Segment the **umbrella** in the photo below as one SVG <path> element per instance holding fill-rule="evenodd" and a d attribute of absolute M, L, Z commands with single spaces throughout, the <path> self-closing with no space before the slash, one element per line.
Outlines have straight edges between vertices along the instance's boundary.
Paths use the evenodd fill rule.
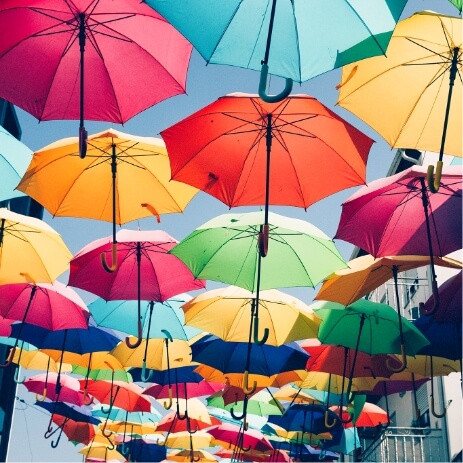
<path fill-rule="evenodd" d="M 211 436 L 209 432 L 203 431 L 198 431 L 193 434 L 189 432 L 179 432 L 170 434 L 165 441 L 164 446 L 172 448 L 180 448 L 178 449 L 191 448 L 196 450 L 202 447 L 209 447 L 211 440 Z"/>
<path fill-rule="evenodd" d="M 15 189 L 17 185 L 24 174 L 31 159 L 32 155 L 32 151 L 11 134 L 2 126 L 0 126 L 0 143 L 1 147 L 0 158 L 0 172 L 2 176 L 2 183 L 0 187 L 0 202 L 14 198 L 23 196 L 25 194 Z"/>
<path fill-rule="evenodd" d="M 403 0 L 394 2 L 390 1 L 375 0 L 366 7 L 360 4 L 353 5 L 345 0 L 334 5 L 328 4 L 320 5 L 301 1 L 289 2 L 272 0 L 256 1 L 233 0 L 225 6 L 212 1 L 192 1 L 187 4 L 178 0 L 147 0 L 148 4 L 157 10 L 189 40 L 208 63 L 224 64 L 261 71 L 259 94 L 266 101 L 280 101 L 288 95 L 292 88 L 292 80 L 301 82 L 348 63 L 379 54 L 384 54 L 392 32 L 405 4 Z M 273 96 L 266 95 L 267 72 L 286 78 L 286 87 L 279 95 Z"/>
<path fill-rule="evenodd" d="M 12 212 L 5 208 L 0 208 L 0 247 L 1 255 L 0 268 L 0 284 L 32 282 L 37 283 L 47 282 L 52 283 L 55 279 L 69 268 L 69 262 L 72 256 L 59 234 L 46 223 L 39 219 Z"/>
<path fill-rule="evenodd" d="M 10 360 L 0 367 L 5 367 L 10 364 L 21 336 L 21 330 L 27 317 L 28 323 L 50 330 L 59 330 L 69 328 L 88 328 L 89 313 L 85 304 L 75 291 L 56 281 L 52 284 L 44 283 L 35 284 L 19 283 L 0 285 L 0 316 L 13 319 L 22 322 L 19 329 L 14 346 L 10 353 Z"/>
<path fill-rule="evenodd" d="M 361 445 L 357 429 L 356 427 L 352 427 L 348 428 L 341 428 L 338 433 L 334 435 L 332 440 L 325 440 L 322 447 L 344 454 L 350 454 L 355 450 L 361 448 Z"/>
<path fill-rule="evenodd" d="M 268 227 L 268 205 L 288 205 L 306 208 L 312 204 L 340 190 L 365 183 L 365 164 L 373 141 L 309 95 L 293 95 L 277 105 L 264 103 L 258 96 L 238 93 L 227 95 L 167 129 L 161 132 L 169 153 L 173 179 L 187 183 L 212 195 L 231 207 L 243 205 L 265 205 L 265 219 L 263 225 Z"/>
<path fill-rule="evenodd" d="M 353 423 L 356 427 L 374 427 L 380 425 L 385 425 L 389 424 L 389 420 L 388 413 L 384 410 L 378 406 L 372 403 L 366 402 L 357 418 L 354 418 Z M 347 425 L 350 427 L 352 425 Z"/>
<path fill-rule="evenodd" d="M 159 421 L 161 417 L 155 410 L 150 412 L 138 411 L 134 411 L 130 412 L 121 408 L 114 406 L 109 413 L 105 413 L 106 409 L 102 411 L 100 406 L 94 406 L 91 412 L 92 416 L 100 418 L 104 418 L 113 421 L 123 421 L 133 423 L 155 423 Z"/>
<path fill-rule="evenodd" d="M 462 117 L 462 83 L 461 79 L 462 67 L 461 55 L 462 45 L 462 18 L 440 15 L 430 11 L 423 11 L 399 22 L 392 36 L 387 52 L 387 57 L 374 57 L 344 68 L 340 86 L 338 104 L 354 113 L 381 134 L 392 147 L 409 148 L 439 152 L 439 161 L 434 180 L 434 166 L 428 170 L 428 186 L 432 192 L 436 192 L 439 186 L 443 163 L 443 153 L 462 157 L 462 139 L 461 135 Z M 400 104 L 390 105 L 391 101 L 400 101 Z M 401 82 L 401 86 L 393 85 L 397 82 Z"/>
<path fill-rule="evenodd" d="M 56 448 L 63 432 L 67 436 L 70 441 L 87 445 L 91 442 L 95 435 L 95 426 L 92 424 L 72 420 L 72 419 L 55 414 L 53 417 L 53 421 L 58 427 L 48 435 L 47 439 L 53 434 L 59 430 L 59 433 L 55 441 L 50 442 L 52 448 Z"/>
<path fill-rule="evenodd" d="M 135 344 L 130 344 L 134 348 L 139 346 L 143 337 L 143 328 L 141 318 L 141 300 L 147 300 L 155 302 L 162 302 L 185 291 L 204 288 L 204 282 L 196 279 L 191 272 L 180 259 L 167 253 L 178 243 L 175 239 L 161 230 L 148 231 L 122 229 L 116 235 L 117 247 L 112 246 L 109 237 L 94 241 L 79 251 L 71 261 L 71 269 L 69 279 L 69 284 L 91 292 L 107 300 L 119 300 L 128 299 L 137 301 L 137 326 L 138 338 Z M 109 273 L 101 265 L 102 254 L 113 253 L 113 268 Z"/>
<path fill-rule="evenodd" d="M 175 433 L 188 430 L 188 428 L 198 430 L 204 430 L 212 425 L 216 425 L 222 422 L 212 416 L 206 415 L 208 416 L 200 416 L 200 418 L 195 418 L 191 416 L 190 417 L 191 411 L 189 411 L 189 423 L 185 420 L 179 420 L 176 411 L 171 411 L 162 418 L 158 424 L 156 430 L 159 431 L 165 431 Z"/>
<path fill-rule="evenodd" d="M 84 455 L 86 461 L 99 461 L 97 462 L 106 461 L 118 461 L 125 462 L 126 460 L 125 456 L 123 455 L 114 448 L 114 444 L 110 443 L 108 446 L 108 444 L 96 443 L 92 441 L 89 445 L 86 446 L 79 450 L 79 453 Z"/>
<path fill-rule="evenodd" d="M 336 237 L 352 243 L 375 256 L 418 255 L 429 255 L 430 259 L 433 295 L 438 298 L 437 284 L 433 256 L 443 256 L 462 248 L 462 172 L 458 167 L 450 167 L 441 178 L 441 192 L 437 194 L 430 194 L 425 182 L 426 171 L 424 167 L 414 166 L 392 176 L 374 181 L 362 188 L 344 202 Z"/>
<path fill-rule="evenodd" d="M 216 335 L 225 341 L 244 342 L 248 340 L 251 317 L 254 307 L 256 294 L 238 287 L 231 286 L 205 292 L 184 303 L 182 308 L 185 313 L 185 323 Z M 259 314 L 260 320 L 269 330 L 267 343 L 273 345 L 281 345 L 293 341 L 317 336 L 320 321 L 306 304 L 292 296 L 276 290 L 266 290 L 259 293 Z"/>
<path fill-rule="evenodd" d="M 165 447 L 141 438 L 137 438 L 135 439 L 131 439 L 127 446 L 122 453 L 127 456 L 127 461 L 142 462 L 151 462 L 162 461 L 166 459 L 166 449 Z"/>
<path fill-rule="evenodd" d="M 405 255 L 374 258 L 372 255 L 363 255 L 347 262 L 349 268 L 336 271 L 325 280 L 315 298 L 317 300 L 323 300 L 337 302 L 344 305 L 347 305 L 368 294 L 392 278 L 394 278 L 394 272 L 399 273 L 419 267 L 429 265 L 430 257 L 426 256 L 409 256 Z M 462 263 L 447 257 L 443 257 L 433 256 L 434 264 L 440 266 L 450 268 L 460 268 Z"/>
<path fill-rule="evenodd" d="M 462 270 L 459 273 L 444 282 L 438 289 L 439 297 L 439 306 L 433 315 L 436 320 L 444 322 L 452 322 L 461 324 L 462 320 Z M 432 313 L 435 305 L 435 298 L 432 294 L 429 299 L 424 304 L 422 312 L 425 314 Z"/>
<path fill-rule="evenodd" d="M 145 5 L 129 3 L 124 0 L 74 0 L 70 2 L 58 0 L 36 2 L 3 1 L 0 11 L 0 26 L 11 37 L 0 47 L 1 80 L 0 96 L 30 113 L 39 120 L 80 119 L 80 136 L 83 146 L 86 139 L 84 119 L 123 123 L 145 109 L 169 97 L 185 92 L 186 75 L 192 46 L 163 18 Z M 23 24 L 21 31 L 13 31 L 13 25 Z M 84 146 L 80 156 L 85 156 Z"/>
<path fill-rule="evenodd" d="M 316 315 L 323 319 L 319 331 L 319 339 L 322 343 L 340 345 L 369 354 L 389 354 L 402 353 L 402 362 L 406 365 L 405 351 L 410 355 L 414 355 L 430 343 L 425 336 L 408 320 L 402 317 L 398 320 L 396 311 L 390 306 L 361 299 L 345 307 L 336 303 L 326 302 L 319 305 L 320 309 L 315 309 Z M 354 355 L 350 376 L 352 380 L 356 359 Z M 396 368 L 389 363 L 389 367 L 393 372 Z M 348 398 L 351 387 L 348 387 Z"/>
<path fill-rule="evenodd" d="M 269 213 L 269 247 L 273 250 L 264 259 L 258 245 L 262 234 L 260 230 L 264 219 L 264 212 L 257 213 L 225 214 L 214 218 L 197 229 L 178 244 L 170 252 L 180 258 L 192 271 L 195 277 L 214 280 L 240 287 L 256 293 L 251 329 L 254 329 L 254 342 L 265 342 L 269 334 L 268 328 L 263 329 L 264 337 L 259 339 L 259 293 L 261 289 L 270 289 L 287 286 L 314 286 L 325 277 L 334 271 L 346 265 L 330 238 L 317 228 L 307 222 L 300 220 Z"/>
<path fill-rule="evenodd" d="M 191 451 L 192 450 L 175 450 L 167 454 L 166 460 L 170 461 L 185 462 L 192 462 L 190 461 L 199 462 L 208 462 L 213 463 L 218 461 L 216 457 L 208 452 L 204 450 L 200 449 Z"/>
<path fill-rule="evenodd" d="M 18 188 L 38 201 L 54 216 L 69 216 L 103 220 L 112 222 L 114 246 L 116 242 L 116 224 L 122 224 L 154 214 L 159 222 L 161 214 L 182 212 L 195 194 L 196 190 L 184 184 L 170 180 L 170 167 L 164 143 L 159 139 L 151 137 L 139 137 L 110 129 L 90 136 L 87 157 L 84 161 L 78 158 L 79 146 L 78 139 L 74 137 L 62 139 L 49 145 L 34 153 L 32 160 Z"/>

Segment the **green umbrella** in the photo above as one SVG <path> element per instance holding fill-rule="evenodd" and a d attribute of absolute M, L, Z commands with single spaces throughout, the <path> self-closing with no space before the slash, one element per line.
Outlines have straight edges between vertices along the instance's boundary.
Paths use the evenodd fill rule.
<path fill-rule="evenodd" d="M 322 320 L 319 329 L 318 338 L 322 343 L 339 345 L 351 348 L 371 355 L 376 354 L 403 354 L 414 355 L 426 346 L 430 344 L 426 337 L 405 317 L 401 317 L 404 344 L 402 344 L 398 317 L 396 311 L 389 305 L 372 302 L 363 298 L 347 306 L 331 302 L 318 302 L 311 306 L 315 312 Z M 355 356 L 351 368 L 352 373 L 355 366 Z M 349 380 L 349 386 L 353 377 L 351 373 Z M 350 387 L 348 386 L 348 397 L 350 392 Z"/>
<path fill-rule="evenodd" d="M 196 278 L 213 280 L 237 286 L 255 293 L 258 283 L 258 268 L 259 254 L 258 243 L 260 228 L 264 221 L 264 211 L 254 213 L 226 214 L 216 217 L 198 228 L 178 244 L 169 252 L 180 258 L 192 271 Z M 260 279 L 260 289 L 273 289 L 283 287 L 314 287 L 323 279 L 334 271 L 347 266 L 331 239 L 316 227 L 305 221 L 279 215 L 269 212 L 269 236 L 268 253 L 262 260 Z"/>

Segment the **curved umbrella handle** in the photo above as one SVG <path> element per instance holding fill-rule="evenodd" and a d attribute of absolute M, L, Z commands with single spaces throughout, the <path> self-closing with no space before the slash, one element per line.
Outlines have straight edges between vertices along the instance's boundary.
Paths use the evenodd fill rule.
<path fill-rule="evenodd" d="M 334 418 L 332 423 L 329 423 L 329 415 L 328 410 L 329 409 L 325 410 L 324 421 L 325 427 L 329 429 L 333 428 L 336 425 L 337 419 L 336 417 Z"/>
<path fill-rule="evenodd" d="M 253 331 L 254 329 L 253 335 L 253 339 L 254 343 L 258 345 L 262 345 L 265 344 L 269 336 L 269 329 L 267 328 L 264 329 L 264 334 L 261 340 L 258 336 L 259 328 L 259 318 L 255 316 Z"/>
<path fill-rule="evenodd" d="M 260 98 L 264 101 L 270 103 L 274 103 L 279 102 L 283 100 L 291 93 L 293 84 L 293 80 L 287 77 L 285 87 L 282 92 L 276 95 L 267 95 L 266 91 L 268 72 L 268 64 L 263 63 L 261 69 L 259 88 L 258 93 Z"/>
<path fill-rule="evenodd" d="M 19 384 L 23 384 L 26 378 L 24 376 L 24 378 L 20 380 L 19 377 L 19 365 L 18 368 L 16 368 L 13 378 L 15 383 Z"/>
<path fill-rule="evenodd" d="M 88 133 L 84 127 L 85 126 L 80 126 L 79 129 L 79 155 L 82 160 L 86 157 L 88 142 Z"/>
<path fill-rule="evenodd" d="M 194 453 L 192 457 L 191 455 L 190 458 L 193 462 L 199 462 L 201 459 L 200 455 L 194 456 Z"/>
<path fill-rule="evenodd" d="M 164 408 L 167 410 L 171 409 L 172 407 L 173 402 L 172 397 L 172 389 L 173 388 L 169 387 L 168 392 L 169 396 L 169 400 L 168 402 L 164 401 L 163 404 Z"/>
<path fill-rule="evenodd" d="M 121 444 L 119 444 L 119 449 L 122 454 L 127 457 L 129 453 L 130 448 L 125 442 Z M 129 459 L 128 461 L 130 461 Z"/>
<path fill-rule="evenodd" d="M 177 419 L 181 421 L 185 420 L 189 421 L 188 418 L 188 413 L 186 409 L 185 412 L 183 416 L 180 414 L 179 403 L 177 399 L 177 409 L 176 413 Z M 178 391 L 177 389 L 177 393 L 178 395 Z"/>
<path fill-rule="evenodd" d="M 437 413 L 435 409 L 434 397 L 432 393 L 431 395 L 431 411 L 434 417 L 439 418 L 443 418 L 446 414 L 447 410 L 444 406 L 443 412 L 441 413 Z"/>
<path fill-rule="evenodd" d="M 40 402 L 44 402 L 47 396 L 47 385 L 46 387 L 45 385 L 41 398 L 37 392 L 35 395 L 36 401 Z"/>
<path fill-rule="evenodd" d="M 14 346 L 10 352 L 10 353 L 6 361 L 6 363 L 2 364 L 0 364 L 0 368 L 5 368 L 11 365 L 16 349 L 16 346 Z"/>
<path fill-rule="evenodd" d="M 187 412 L 184 413 L 187 415 L 187 419 L 186 424 L 187 431 L 189 434 L 193 434 L 197 432 L 199 430 L 199 426 L 197 424 L 195 430 L 191 430 L 191 426 L 190 419 L 187 414 Z"/>
<path fill-rule="evenodd" d="M 433 193 L 434 193 L 438 192 L 440 185 L 441 177 L 442 175 L 443 161 L 437 161 L 435 175 L 434 174 L 434 167 L 433 165 L 429 165 L 427 171 L 427 183 L 429 190 Z"/>
<path fill-rule="evenodd" d="M 153 374 L 153 372 L 152 370 L 148 371 L 148 374 L 146 374 L 146 361 L 144 360 L 142 364 L 141 378 L 143 382 L 149 382 L 149 381 Z"/>
<path fill-rule="evenodd" d="M 399 373 L 403 371 L 404 371 L 407 366 L 407 360 L 405 351 L 405 347 L 402 343 L 401 346 L 401 353 L 402 361 L 401 365 L 397 368 L 393 367 L 391 363 L 392 358 L 388 358 L 386 361 L 386 366 L 389 371 L 395 373 Z"/>
<path fill-rule="evenodd" d="M 109 436 L 110 438 L 113 434 L 112 430 L 111 432 L 110 430 L 107 434 L 106 428 L 106 424 L 103 429 L 101 431 L 104 437 L 106 437 L 109 441 Z"/>
<path fill-rule="evenodd" d="M 142 327 L 142 323 L 141 320 L 138 320 L 138 336 L 136 342 L 133 344 L 131 344 L 130 339 L 129 337 L 126 337 L 125 340 L 126 345 L 131 349 L 135 349 L 135 348 L 139 347 L 142 342 L 143 338 L 142 331 L 143 331 Z"/>
<path fill-rule="evenodd" d="M 232 417 L 236 420 L 241 420 L 246 416 L 246 412 L 244 412 L 240 415 L 236 415 L 234 411 L 234 410 L 233 406 L 230 410 L 230 413 Z"/>
<path fill-rule="evenodd" d="M 243 386 L 242 388 L 244 393 L 248 395 L 251 395 L 256 391 L 257 387 L 257 382 L 255 381 L 254 380 L 253 385 L 250 389 L 248 383 L 248 378 L 249 372 L 246 370 L 244 373 L 243 382 Z"/>
<path fill-rule="evenodd" d="M 88 406 L 94 403 L 94 397 L 89 395 L 87 389 L 88 388 L 84 388 L 83 393 L 83 400 L 82 398 L 83 405 Z M 90 398 L 90 401 L 87 402 L 86 398 Z"/>
<path fill-rule="evenodd" d="M 104 252 L 100 254 L 101 263 L 105 271 L 109 273 L 113 273 L 117 268 L 118 267 L 117 260 L 117 243 L 113 242 L 111 246 L 112 261 L 112 265 L 108 265 L 106 258 L 106 254 Z"/>
<path fill-rule="evenodd" d="M 148 203 L 142 203 L 141 206 L 146 208 L 156 219 L 157 223 L 160 223 L 161 221 L 160 216 L 152 205 Z"/>
<path fill-rule="evenodd" d="M 50 441 L 50 444 L 52 448 L 56 448 L 58 446 L 61 436 L 63 432 L 63 427 L 60 427 L 60 431 L 57 437 L 56 441 Z"/>
<path fill-rule="evenodd" d="M 269 225 L 265 224 L 260 226 L 260 230 L 258 234 L 258 245 L 259 253 L 261 257 L 266 257 L 267 253 L 268 253 L 269 233 Z"/>
<path fill-rule="evenodd" d="M 434 301 L 433 307 L 430 309 L 426 311 L 424 302 L 419 303 L 419 310 L 421 315 L 432 315 L 438 310 L 440 303 L 440 299 L 437 282 L 436 280 L 432 280 L 431 285 L 432 283 L 432 290 Z"/>

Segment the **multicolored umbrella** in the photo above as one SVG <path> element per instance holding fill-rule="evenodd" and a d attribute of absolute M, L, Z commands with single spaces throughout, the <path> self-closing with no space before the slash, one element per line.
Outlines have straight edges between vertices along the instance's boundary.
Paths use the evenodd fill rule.
<path fill-rule="evenodd" d="M 86 136 L 84 118 L 122 124 L 143 110 L 169 97 L 185 92 L 186 76 L 192 48 L 185 38 L 162 17 L 144 4 L 128 4 L 123 0 L 74 0 L 70 3 L 62 0 L 46 1 L 22 4 L 12 1 L 2 3 L 0 14 L 0 26 L 11 38 L 0 47 L 1 83 L 0 96 L 35 116 L 38 120 L 80 119 L 80 140 L 85 146 Z M 16 24 L 24 24 L 20 32 L 13 33 Z M 80 154 L 85 157 L 85 147 Z"/>
<path fill-rule="evenodd" d="M 286 2 L 273 0 L 253 1 L 233 0 L 225 6 L 213 1 L 191 1 L 186 4 L 181 1 L 147 0 L 148 4 L 158 11 L 189 40 L 208 63 L 224 64 L 261 71 L 259 94 L 265 101 L 281 101 L 291 92 L 292 81 L 301 82 L 351 62 L 380 54 L 384 54 L 396 23 L 405 5 L 405 1 L 373 0 L 368 6 L 344 1 L 335 4 L 316 4 L 299 1 Z M 266 94 L 267 73 L 287 78 L 285 88 L 279 95 L 271 96 Z"/>
<path fill-rule="evenodd" d="M 19 283 L 51 283 L 68 269 L 72 255 L 59 234 L 51 227 L 42 220 L 13 212 L 5 208 L 0 208 L 0 284 Z"/>
<path fill-rule="evenodd" d="M 444 153 L 461 157 L 463 153 L 461 132 L 462 120 L 462 82 L 459 77 L 462 73 L 462 18 L 437 14 L 431 11 L 421 11 L 399 22 L 392 36 L 387 52 L 387 56 L 378 56 L 344 67 L 341 80 L 338 104 L 355 114 L 381 134 L 392 147 L 425 150 L 439 153 L 438 167 L 434 178 L 434 166 L 428 173 L 428 186 L 432 192 L 436 192 L 439 186 L 443 164 L 442 159 Z M 400 104 L 391 104 L 391 101 L 400 101 Z M 401 85 L 394 84 L 401 81 Z"/>

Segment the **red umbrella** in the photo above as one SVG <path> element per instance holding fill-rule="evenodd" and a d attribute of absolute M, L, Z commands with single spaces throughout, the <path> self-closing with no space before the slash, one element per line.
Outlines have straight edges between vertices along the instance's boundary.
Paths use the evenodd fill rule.
<path fill-rule="evenodd" d="M 385 425 L 389 423 L 388 413 L 384 410 L 378 406 L 372 403 L 366 402 L 363 407 L 357 419 L 355 420 L 354 425 L 357 427 L 374 427 L 380 425 Z M 352 423 L 344 427 L 349 427 L 353 425 Z"/>
<path fill-rule="evenodd" d="M 185 38 L 157 13 L 143 3 L 124 0 L 5 0 L 0 3 L 0 28 L 4 35 L 0 45 L 0 96 L 25 110 L 40 120 L 80 119 L 80 133 L 83 146 L 86 139 L 84 119 L 123 123 L 145 109 L 169 97 L 185 92 L 186 75 L 192 48 Z M 81 152 L 81 157 L 85 156 L 85 147 Z"/>
<path fill-rule="evenodd" d="M 190 429 L 196 429 L 201 430 L 212 426 L 221 424 L 221 421 L 214 417 L 208 415 L 207 419 L 211 422 L 206 422 L 198 418 L 189 417 L 189 423 L 185 420 L 179 420 L 176 412 L 172 411 L 163 417 L 156 427 L 156 431 L 160 431 L 164 432 L 175 433 L 184 431 L 188 431 L 188 425 Z"/>
<path fill-rule="evenodd" d="M 313 97 L 306 95 L 292 95 L 277 104 L 264 102 L 256 95 L 234 93 L 223 97 L 169 128 L 161 132 L 169 153 L 173 179 L 192 185 L 212 195 L 231 207 L 245 205 L 265 205 L 264 235 L 268 226 L 268 205 L 288 205 L 306 208 L 312 204 L 340 190 L 365 183 L 365 164 L 373 141 L 327 108 Z"/>
<path fill-rule="evenodd" d="M 60 429 L 59 434 L 56 440 L 51 442 L 51 447 L 56 448 L 62 433 L 63 433 L 67 436 L 69 440 L 87 445 L 91 442 L 95 435 L 95 425 L 83 422 L 75 421 L 67 417 L 54 414 L 52 420 L 58 427 L 53 433 Z M 50 433 L 48 437 L 52 436 Z"/>
<path fill-rule="evenodd" d="M 104 269 L 101 264 L 101 256 L 112 252 L 113 248 L 111 237 L 100 239 L 92 242 L 77 253 L 71 261 L 70 268 L 69 285 L 89 291 L 107 300 L 138 300 L 138 341 L 133 347 L 137 346 L 141 343 L 142 335 L 141 310 L 140 306 L 141 300 L 163 302 L 171 297 L 187 291 L 205 288 L 204 280 L 196 280 L 187 266 L 177 257 L 168 253 L 178 242 L 168 234 L 160 230 L 146 231 L 121 229 L 116 235 L 117 243 L 116 270 L 109 272 Z"/>

